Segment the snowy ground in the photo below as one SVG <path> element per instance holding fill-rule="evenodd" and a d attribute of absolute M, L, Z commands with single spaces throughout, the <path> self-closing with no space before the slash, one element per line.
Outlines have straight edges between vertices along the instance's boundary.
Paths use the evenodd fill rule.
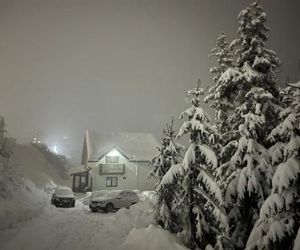
<path fill-rule="evenodd" d="M 122 235 L 121 231 L 116 231 L 117 227 L 116 226 L 117 222 L 113 214 L 106 214 L 92 213 L 83 205 L 77 204 L 76 208 L 65 209 L 52 206 L 46 207 L 42 215 L 30 221 L 20 224 L 17 228 L 0 232 L 0 249 L 33 249 L 75 249 L 116 249 L 126 235 Z M 115 227 L 113 231 L 110 228 Z"/>
<path fill-rule="evenodd" d="M 147 199 L 133 206 L 129 209 L 124 208 L 115 213 L 106 214 L 104 213 L 91 213 L 87 206 L 83 204 L 82 199 L 77 201 L 75 208 L 57 208 L 50 205 L 44 208 L 41 215 L 29 221 L 19 223 L 15 228 L 0 231 L 0 249 L 3 250 L 47 250 L 58 249 L 67 250 L 96 249 L 100 250 L 139 249 L 142 243 L 149 248 L 143 246 L 143 250 L 148 249 L 185 249 L 178 244 L 173 236 L 150 223 L 154 223 L 150 200 Z"/>
<path fill-rule="evenodd" d="M 119 225 L 117 214 L 93 213 L 85 206 L 80 202 L 77 201 L 76 207 L 67 209 L 63 208 L 58 208 L 49 205 L 48 207 L 44 208 L 42 215 L 32 220 L 19 224 L 17 228 L 3 231 L 0 231 L 0 249 L 32 249 L 30 250 L 39 249 L 98 249 L 117 249 L 129 232 Z"/>

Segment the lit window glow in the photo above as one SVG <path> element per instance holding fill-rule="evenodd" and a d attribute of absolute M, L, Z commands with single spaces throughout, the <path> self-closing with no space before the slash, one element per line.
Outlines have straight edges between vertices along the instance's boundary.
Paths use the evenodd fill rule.
<path fill-rule="evenodd" d="M 108 156 L 119 156 L 120 154 L 116 149 L 112 149 L 107 155 Z"/>
<path fill-rule="evenodd" d="M 56 145 L 54 145 L 53 148 L 53 152 L 56 154 L 58 154 L 58 150 Z"/>

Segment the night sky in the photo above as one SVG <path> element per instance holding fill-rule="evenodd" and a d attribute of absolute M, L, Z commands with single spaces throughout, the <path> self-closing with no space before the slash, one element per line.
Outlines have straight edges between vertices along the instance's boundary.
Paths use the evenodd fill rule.
<path fill-rule="evenodd" d="M 214 59 L 208 59 L 209 52 L 214 47 L 217 35 L 223 31 L 230 41 L 235 38 L 238 25 L 237 14 L 250 2 L 245 0 L 109 0 L 105 1 L 95 0 L 0 0 L 0 114 L 5 117 L 9 135 L 17 138 L 19 142 L 30 142 L 34 136 L 46 142 L 51 147 L 56 146 L 58 151 L 72 157 L 73 162 L 79 163 L 85 128 L 105 133 L 111 131 L 152 132 L 159 138 L 162 127 L 173 116 L 177 119 L 178 115 L 187 107 L 185 100 L 185 91 L 196 84 L 198 78 L 202 79 L 203 85 L 212 84 L 212 76 L 208 69 L 215 63 Z M 297 81 L 299 76 L 298 61 L 300 57 L 300 0 L 266 0 L 261 2 L 268 16 L 267 24 L 271 29 L 268 47 L 276 51 L 283 62 L 279 76 L 283 82 L 288 76 L 291 81 Z"/>

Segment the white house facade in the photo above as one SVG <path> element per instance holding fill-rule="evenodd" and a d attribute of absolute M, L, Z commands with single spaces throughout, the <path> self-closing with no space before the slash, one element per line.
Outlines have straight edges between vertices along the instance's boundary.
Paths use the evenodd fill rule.
<path fill-rule="evenodd" d="M 73 190 L 76 192 L 81 192 L 85 190 L 115 190 L 119 189 L 128 190 L 154 190 L 155 186 L 156 180 L 152 178 L 148 178 L 150 172 L 153 168 L 151 161 L 157 152 L 156 149 L 159 145 L 158 141 L 152 134 L 144 133 L 114 133 L 103 136 L 96 135 L 87 131 L 85 137 L 82 158 L 82 165 L 70 174 L 73 175 Z"/>

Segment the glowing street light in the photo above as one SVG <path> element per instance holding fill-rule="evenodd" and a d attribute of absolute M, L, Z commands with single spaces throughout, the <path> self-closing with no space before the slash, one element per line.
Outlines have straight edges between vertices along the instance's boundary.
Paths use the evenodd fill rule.
<path fill-rule="evenodd" d="M 54 145 L 53 148 L 53 152 L 56 154 L 58 154 L 58 150 L 56 145 Z"/>

